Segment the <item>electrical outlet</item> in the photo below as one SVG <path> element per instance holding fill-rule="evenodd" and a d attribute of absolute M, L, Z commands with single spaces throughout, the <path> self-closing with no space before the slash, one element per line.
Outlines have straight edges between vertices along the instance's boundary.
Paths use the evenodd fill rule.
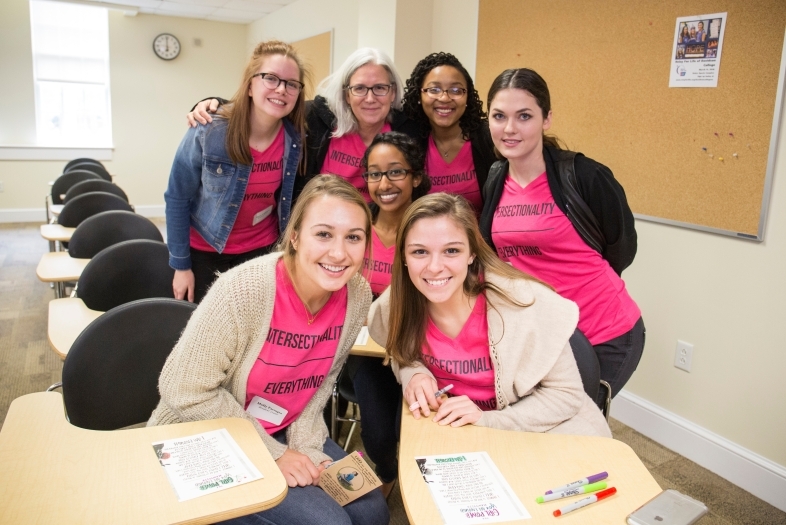
<path fill-rule="evenodd" d="M 687 372 L 691 371 L 693 344 L 678 340 L 676 347 L 674 366 Z"/>

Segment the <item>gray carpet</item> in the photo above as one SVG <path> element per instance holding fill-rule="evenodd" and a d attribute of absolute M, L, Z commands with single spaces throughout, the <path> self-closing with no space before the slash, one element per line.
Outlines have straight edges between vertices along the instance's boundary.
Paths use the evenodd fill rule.
<path fill-rule="evenodd" d="M 45 390 L 49 385 L 60 380 L 62 363 L 49 347 L 47 339 L 47 304 L 55 295 L 48 285 L 37 280 L 35 270 L 41 255 L 48 250 L 48 243 L 40 237 L 38 224 L 0 224 L 0 421 L 4 420 L 11 401 L 21 395 Z M 612 429 L 615 438 L 628 444 L 639 456 L 663 489 L 673 488 L 704 502 L 710 508 L 710 514 L 700 521 L 700 525 L 741 525 L 786 524 L 786 514 L 705 469 L 652 441 L 630 428 L 613 420 Z M 400 493 L 397 485 L 388 501 L 391 512 L 391 525 L 408 525 Z M 363 448 L 357 431 L 351 443 L 350 450 Z M 163 221 L 157 221 L 158 226 L 163 228 Z"/>

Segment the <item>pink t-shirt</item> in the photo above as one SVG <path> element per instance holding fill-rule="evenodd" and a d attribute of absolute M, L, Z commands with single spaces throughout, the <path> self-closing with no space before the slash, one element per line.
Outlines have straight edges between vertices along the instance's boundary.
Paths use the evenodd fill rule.
<path fill-rule="evenodd" d="M 545 172 L 523 188 L 508 175 L 492 224 L 492 240 L 501 259 L 553 286 L 559 294 L 577 303 L 580 309 L 579 327 L 593 345 L 608 341 L 629 331 L 641 315 L 639 308 L 627 292 L 624 281 L 618 276 L 603 257 L 583 241 L 566 216 L 555 204 Z"/>
<path fill-rule="evenodd" d="M 451 163 L 446 162 L 436 146 L 433 137 L 429 137 L 425 168 L 431 180 L 432 186 L 430 193 L 443 192 L 464 196 L 479 215 L 483 206 L 471 149 L 471 143 L 466 141 L 457 155 Z"/>
<path fill-rule="evenodd" d="M 375 295 L 379 295 L 390 285 L 392 274 L 392 268 L 395 252 L 395 243 L 389 247 L 385 247 L 377 235 L 376 231 L 372 226 L 372 245 L 371 258 L 367 252 L 364 261 L 364 274 L 370 285 L 372 291 Z"/>
<path fill-rule="evenodd" d="M 352 184 L 364 197 L 367 203 L 371 202 L 366 183 L 362 176 L 364 170 L 362 166 L 362 159 L 366 150 L 366 146 L 358 133 L 350 133 L 338 138 L 330 139 L 327 153 L 321 170 L 321 174 L 331 174 L 340 176 Z M 385 123 L 380 133 L 385 133 L 391 131 L 390 123 Z"/>
<path fill-rule="evenodd" d="M 459 334 L 453 339 L 442 333 L 433 322 L 429 319 L 426 331 L 426 341 L 422 350 L 422 359 L 425 365 L 434 376 L 440 390 L 450 384 L 455 385 L 449 393 L 453 396 L 467 395 L 481 410 L 495 410 L 497 406 L 494 382 L 494 372 L 489 350 L 485 295 L 479 294 L 473 310 Z"/>
<path fill-rule="evenodd" d="M 311 324 L 304 305 L 297 295 L 282 260 L 276 266 L 276 293 L 272 317 L 267 338 L 248 377 L 245 404 L 244 408 L 257 418 L 266 431 L 271 435 L 292 423 L 302 412 L 323 382 L 332 367 L 345 319 L 347 308 L 347 291 L 345 287 L 333 293 L 323 308 L 319 311 Z M 260 405 L 266 408 L 259 411 Z"/>
<path fill-rule="evenodd" d="M 253 163 L 246 191 L 235 221 L 222 253 L 231 254 L 239 254 L 248 252 L 274 243 L 279 236 L 275 194 L 281 185 L 283 173 L 284 139 L 284 128 L 282 125 L 279 133 L 267 149 L 261 152 L 250 147 Z M 190 245 L 197 250 L 215 252 L 216 250 L 204 240 L 192 226 L 190 233 Z"/>

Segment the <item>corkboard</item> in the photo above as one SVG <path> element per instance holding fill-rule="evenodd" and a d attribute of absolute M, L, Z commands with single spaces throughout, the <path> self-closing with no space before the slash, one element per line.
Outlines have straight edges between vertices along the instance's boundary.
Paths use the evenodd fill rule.
<path fill-rule="evenodd" d="M 328 31 L 308 38 L 291 43 L 307 66 L 311 73 L 311 78 L 307 80 L 305 91 L 305 96 L 307 100 L 314 98 L 315 88 L 320 82 L 331 73 L 332 41 L 332 31 Z"/>
<path fill-rule="evenodd" d="M 781 69 L 786 23 L 786 3 L 782 0 L 742 0 L 707 2 L 691 0 L 648 2 L 641 0 L 480 0 L 477 60 L 477 86 L 483 100 L 493 79 L 506 68 L 529 67 L 541 74 L 550 86 L 553 115 L 552 131 L 570 147 L 609 166 L 624 187 L 636 217 L 746 238 L 761 240 L 774 163 L 774 149 L 783 90 Z M 677 17 L 728 12 L 717 88 L 669 88 L 669 72 Z"/>

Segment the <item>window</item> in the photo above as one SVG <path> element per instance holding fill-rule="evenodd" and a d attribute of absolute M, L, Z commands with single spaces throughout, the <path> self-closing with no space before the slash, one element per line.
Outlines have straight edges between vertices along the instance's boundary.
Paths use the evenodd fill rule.
<path fill-rule="evenodd" d="M 30 0 L 36 113 L 37 142 L 39 146 L 80 147 L 112 147 L 109 73 L 108 14 L 105 8 L 51 1 Z"/>

